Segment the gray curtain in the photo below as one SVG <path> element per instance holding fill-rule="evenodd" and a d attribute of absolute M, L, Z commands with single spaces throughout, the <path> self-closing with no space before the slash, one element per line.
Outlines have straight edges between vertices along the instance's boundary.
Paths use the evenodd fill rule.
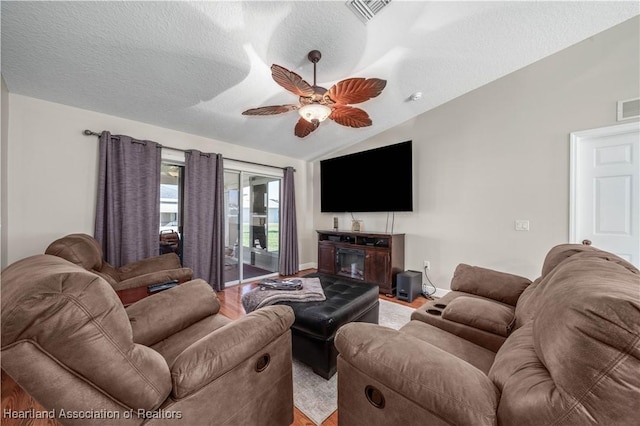
<path fill-rule="evenodd" d="M 99 141 L 99 173 L 95 228 L 95 238 L 102 246 L 105 260 L 116 267 L 138 260 L 158 255 L 159 247 L 158 236 L 159 230 L 161 149 L 157 143 L 150 141 L 140 141 L 124 135 L 112 135 L 106 131 L 101 134 Z"/>
<path fill-rule="evenodd" d="M 281 206 L 280 212 L 279 273 L 282 275 L 291 275 L 299 272 L 299 263 L 297 226 L 295 202 L 294 170 L 291 166 L 284 169 L 284 175 L 282 183 Z"/>
<path fill-rule="evenodd" d="M 186 153 L 184 192 L 184 222 L 183 255 L 184 265 L 191 268 L 194 272 L 194 278 L 201 278 L 207 281 L 215 290 L 220 291 L 224 289 L 224 241 L 223 198 L 224 194 L 223 179 L 223 158 L 221 154 L 206 154 L 193 150 Z"/>

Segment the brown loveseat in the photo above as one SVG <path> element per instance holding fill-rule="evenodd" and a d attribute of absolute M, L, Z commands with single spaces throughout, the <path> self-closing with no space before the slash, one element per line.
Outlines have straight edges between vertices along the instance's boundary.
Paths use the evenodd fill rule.
<path fill-rule="evenodd" d="M 58 256 L 99 275 L 109 283 L 116 291 L 123 304 L 130 304 L 150 295 L 149 286 L 176 280 L 178 284 L 191 280 L 193 273 L 191 269 L 182 267 L 178 255 L 174 253 L 169 253 L 144 259 L 116 268 L 104 260 L 102 249 L 98 241 L 89 235 L 80 233 L 65 236 L 54 241 L 45 249 L 45 254 Z"/>
<path fill-rule="evenodd" d="M 370 324 L 348 323 L 338 331 L 335 342 L 338 350 L 338 408 L 340 425 L 507 425 L 636 425 L 640 414 L 640 273 L 634 266 L 614 255 L 591 247 L 565 244 L 553 248 L 546 257 L 540 277 L 526 287 L 517 300 L 512 325 L 504 342 L 495 352 L 442 328 L 414 319 L 398 331 Z M 474 310 L 473 304 L 467 299 L 467 309 Z M 481 305 L 491 302 L 478 298 Z"/>
<path fill-rule="evenodd" d="M 289 425 L 293 419 L 291 340 L 290 327 L 294 320 L 293 311 L 288 306 L 270 306 L 232 321 L 219 313 L 220 305 L 212 288 L 204 280 L 195 280 L 146 298 L 125 308 L 110 285 L 99 276 L 56 256 L 38 255 L 13 263 L 2 272 L 1 326 L 2 330 L 1 368 L 47 410 L 54 410 L 55 417 L 63 424 L 88 425 L 137 425 L 141 424 L 190 425 Z"/>

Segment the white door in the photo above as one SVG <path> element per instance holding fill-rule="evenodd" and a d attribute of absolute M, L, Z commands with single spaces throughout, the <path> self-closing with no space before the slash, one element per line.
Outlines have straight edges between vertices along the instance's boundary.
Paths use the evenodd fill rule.
<path fill-rule="evenodd" d="M 578 243 L 589 239 L 595 247 L 614 253 L 640 268 L 640 123 L 635 122 L 622 125 L 571 133 L 571 224 L 570 241 Z"/>

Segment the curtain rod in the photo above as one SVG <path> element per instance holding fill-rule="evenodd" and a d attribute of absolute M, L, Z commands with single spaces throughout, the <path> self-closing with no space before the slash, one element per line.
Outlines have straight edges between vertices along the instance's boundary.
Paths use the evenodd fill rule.
<path fill-rule="evenodd" d="M 255 162 L 230 158 L 224 156 L 223 159 L 233 161 L 254 165 L 267 167 L 285 170 L 285 167 L 281 167 Z M 178 148 L 171 147 L 158 144 L 161 148 L 182 152 L 186 153 L 191 151 Z M 96 136 L 100 137 L 101 133 L 94 132 L 87 129 L 83 131 L 83 135 L 90 136 Z M 295 168 L 292 170 L 295 172 Z"/>

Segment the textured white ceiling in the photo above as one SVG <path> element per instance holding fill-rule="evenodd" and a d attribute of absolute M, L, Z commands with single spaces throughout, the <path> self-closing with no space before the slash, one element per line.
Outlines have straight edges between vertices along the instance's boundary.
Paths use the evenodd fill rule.
<path fill-rule="evenodd" d="M 318 158 L 363 140 L 522 67 L 587 38 L 640 13 L 640 2 L 565 2 L 410 2 L 394 0 L 369 23 L 362 23 L 342 1 L 214 2 L 1 2 L 2 74 L 11 92 L 135 120 L 240 145 L 307 160 Z M 317 67 L 318 84 L 327 87 L 347 77 L 385 78 L 388 84 L 380 96 L 358 105 L 372 116 L 373 126 L 360 129 L 347 128 L 328 120 L 304 140 L 294 136 L 293 129 L 298 117 L 296 111 L 269 117 L 241 116 L 243 110 L 262 106 L 297 103 L 297 98 L 272 81 L 269 67 L 275 63 L 300 74 L 307 82 L 313 82 L 313 67 L 306 54 L 316 48 L 324 54 Z M 411 102 L 407 98 L 416 91 L 424 93 L 421 101 Z"/>

